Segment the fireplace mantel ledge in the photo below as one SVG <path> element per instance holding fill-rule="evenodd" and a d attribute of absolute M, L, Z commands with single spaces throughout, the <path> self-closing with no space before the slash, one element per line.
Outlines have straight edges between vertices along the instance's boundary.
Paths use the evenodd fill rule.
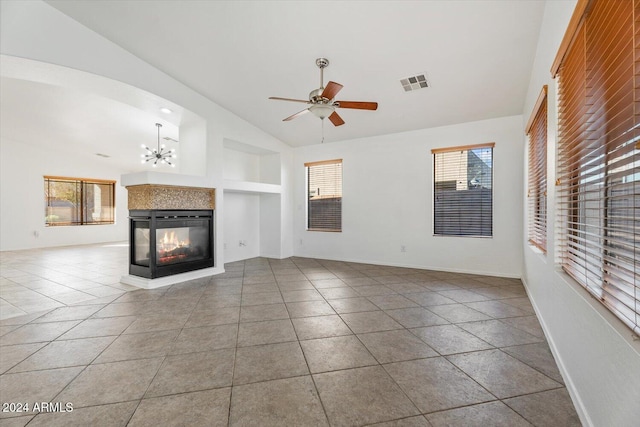
<path fill-rule="evenodd" d="M 215 267 L 211 267 L 168 276 L 153 279 L 149 279 L 132 275 L 126 275 L 122 276 L 120 282 L 129 285 L 144 289 L 154 289 L 205 277 L 211 276 L 223 273 L 225 272 L 224 268 Z"/>
<path fill-rule="evenodd" d="M 210 177 L 198 176 L 179 174 L 167 173 L 152 171 L 143 171 L 145 172 L 140 172 L 121 175 L 121 186 L 125 187 L 150 184 L 157 185 L 191 187 L 206 188 L 216 188 Z"/>

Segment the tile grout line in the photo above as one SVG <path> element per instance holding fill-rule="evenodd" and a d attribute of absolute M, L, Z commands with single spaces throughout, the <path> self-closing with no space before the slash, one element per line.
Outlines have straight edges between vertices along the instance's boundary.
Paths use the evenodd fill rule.
<path fill-rule="evenodd" d="M 349 331 L 357 338 L 359 343 L 363 346 L 376 362 L 376 365 L 369 365 L 372 366 L 379 366 L 383 368 L 386 373 L 400 389 L 403 393 L 403 395 L 410 400 L 415 407 L 416 404 L 406 394 L 403 389 L 390 374 L 386 371 L 385 366 L 390 363 L 400 363 L 413 360 L 420 360 L 426 358 L 420 358 L 395 362 L 390 362 L 385 364 L 381 363 L 379 359 L 372 354 L 360 337 L 344 320 L 341 314 L 337 312 L 335 308 L 331 304 L 331 299 L 327 299 L 327 297 L 316 288 L 313 282 L 301 269 L 299 265 L 292 261 L 298 271 L 310 282 L 313 287 L 313 290 L 321 296 L 321 301 L 331 307 L 333 313 L 344 323 Z M 283 290 L 280 287 L 272 264 L 269 259 L 265 259 L 268 266 L 281 299 L 288 316 L 288 320 L 292 327 L 296 338 L 295 342 L 296 342 L 302 353 L 307 369 L 312 380 L 326 419 L 328 420 L 327 411 L 321 398 L 314 378 L 314 374 L 312 374 L 307 357 L 301 346 L 301 341 L 297 331 L 293 324 L 293 319 L 288 305 L 284 300 Z M 240 305 L 238 308 L 238 319 L 236 323 L 236 337 L 234 355 L 234 361 L 231 376 L 231 388 L 229 396 L 229 410 L 227 424 L 231 425 L 231 403 L 233 399 L 233 389 L 235 386 L 234 381 L 237 357 L 237 351 L 239 347 L 239 333 L 241 321 L 242 308 L 244 307 L 242 304 L 242 299 L 243 295 L 248 295 L 252 293 L 244 294 L 244 282 L 247 270 L 245 261 L 243 261 L 242 285 L 240 296 Z M 500 347 L 488 343 L 486 343 L 492 347 L 491 351 L 498 350 L 502 353 L 512 358 L 534 370 L 545 377 L 555 382 L 559 386 L 553 388 L 507 397 L 503 399 L 497 398 L 497 400 L 506 405 L 503 400 L 545 392 L 554 390 L 565 389 L 564 385 L 549 377 L 538 369 L 521 360 L 514 356 L 512 356 L 504 351 L 503 348 L 512 347 L 519 347 L 527 345 L 547 343 L 543 338 L 540 342 L 518 344 Z M 346 288 L 354 291 L 367 301 L 368 301 L 379 308 L 376 310 L 372 310 L 372 312 L 379 312 L 389 316 L 387 310 L 393 310 L 393 307 L 386 310 L 369 299 L 373 295 L 366 296 L 362 295 L 352 286 L 345 282 L 341 276 L 335 273 L 337 268 L 339 271 L 339 265 L 334 266 L 330 265 L 323 265 L 320 261 L 318 266 L 303 267 L 308 270 L 323 269 L 329 272 L 339 280 Z M 428 347 L 432 349 L 437 356 L 432 357 L 440 357 L 446 360 L 457 369 L 491 395 L 495 397 L 496 396 L 480 384 L 469 375 L 451 361 L 449 361 L 449 357 L 460 354 L 472 353 L 477 351 L 462 352 L 443 355 L 420 337 L 415 335 L 409 328 L 400 323 L 400 329 L 396 329 L 399 331 L 407 331 L 421 341 Z M 186 329 L 186 325 L 196 309 L 199 303 L 204 297 L 206 286 L 211 283 L 213 279 L 209 279 L 209 282 L 205 285 L 202 285 L 203 289 L 195 303 L 191 309 L 186 319 L 181 328 L 179 328 L 177 334 L 172 338 L 171 342 L 165 345 L 169 346 L 175 343 L 182 332 Z M 124 328 L 108 346 L 95 356 L 93 360 L 71 380 L 68 383 L 56 396 L 68 389 L 69 385 L 80 375 L 85 371 L 88 366 L 92 366 L 93 362 L 110 347 L 117 338 L 123 336 L 125 331 L 135 323 L 135 320 L 127 326 L 129 327 Z M 506 319 L 535 316 L 535 314 L 526 314 L 528 315 L 515 316 L 504 318 L 498 318 L 491 315 L 486 315 L 490 318 L 486 320 L 495 320 L 509 327 L 516 329 L 533 337 L 540 338 L 522 329 L 518 328 L 517 326 L 512 326 L 502 320 Z M 170 356 L 166 353 L 163 357 L 158 369 L 151 380 L 142 396 L 138 401 L 138 404 L 130 416 L 129 421 L 132 419 L 143 399 L 145 399 L 144 395 L 148 392 L 149 388 L 158 374 L 164 364 L 164 361 Z M 84 321 L 93 318 L 90 316 L 84 319 L 80 319 L 80 322 L 50 341 L 45 341 L 44 348 L 51 343 L 54 342 L 69 331 L 73 329 Z M 500 297 L 495 297 L 480 302 L 501 302 L 506 299 L 517 298 L 522 298 L 517 296 L 513 296 L 508 298 Z M 39 318 L 57 309 L 53 309 L 42 314 L 40 317 L 35 318 L 24 324 L 19 326 L 16 330 L 30 324 Z M 394 292 L 388 295 L 399 295 L 405 297 L 408 292 L 397 291 L 396 289 L 390 288 L 389 289 Z M 455 322 L 448 321 L 447 325 L 457 326 L 462 323 L 466 323 L 477 322 L 472 320 L 471 321 L 461 322 Z M 426 287 L 424 292 L 432 292 L 441 295 L 444 291 L 430 290 Z M 471 332 L 464 329 L 462 329 L 479 340 L 486 342 L 483 339 Z M 454 408 L 446 409 L 449 410 L 458 409 L 464 407 L 476 405 L 474 404 L 469 404 L 467 405 L 462 405 Z M 419 308 L 427 311 L 433 313 L 428 307 L 422 306 L 420 304 Z M 103 308 L 117 302 L 120 297 L 117 297 L 116 300 L 106 304 Z M 16 366 L 27 358 L 41 350 L 36 350 L 36 351 L 21 361 L 12 366 Z M 462 303 L 456 301 L 456 303 L 471 309 L 474 309 L 467 306 L 467 303 Z M 167 396 L 172 396 L 186 393 L 188 392 L 182 392 L 178 393 L 172 393 Z M 270 381 L 271 380 L 264 380 L 246 384 L 253 384 Z M 302 316 L 301 318 L 317 317 L 317 315 Z M 334 371 L 340 371 L 353 369 L 357 369 L 357 367 L 337 370 Z M 407 283 L 414 283 L 422 287 L 419 283 L 408 280 Z M 343 299 L 356 298 L 354 295 L 353 297 L 335 298 L 336 299 Z M 381 268 L 380 273 L 392 273 L 382 269 Z M 256 263 L 256 271 L 261 270 L 260 266 Z M 488 285 L 483 287 L 500 288 L 500 286 L 490 286 Z M 388 287 L 386 283 L 378 282 L 382 286 Z M 136 320 L 142 316 L 138 313 L 136 315 Z M 114 316 L 105 318 L 113 318 L 122 317 L 124 316 Z M 267 321 L 264 319 L 262 320 L 257 320 L 256 323 Z M 103 405 L 90 405 L 86 407 L 101 406 Z M 370 277 L 375 281 L 375 276 L 365 276 Z M 382 332 L 380 331 L 370 331 L 369 333 Z M 210 389 L 225 388 L 223 387 L 214 387 Z M 460 287 L 458 289 L 467 290 L 469 289 Z M 296 378 L 300 376 L 295 376 L 293 377 L 284 377 L 287 378 Z M 394 274 L 381 274 L 384 276 L 392 275 Z M 447 411 L 443 410 L 441 411 L 435 411 L 431 413 Z M 258 306 L 263 306 L 266 304 L 258 304 Z M 129 360 L 140 360 L 138 359 L 126 359 Z M 157 398 L 163 396 L 157 396 L 152 398 Z M 331 288 L 320 288 L 323 289 L 333 289 Z M 515 308 L 520 309 L 520 307 L 514 306 Z M 188 353 L 198 353 L 198 351 Z M 476 350 L 480 352 L 485 350 Z M 313 279 L 316 280 L 324 280 L 322 279 Z M 505 285 L 509 287 L 513 285 Z M 135 334 L 125 334 L 127 335 L 133 335 Z M 91 337 L 83 337 L 87 339 Z M 429 327 L 434 325 L 424 326 Z M 328 372 L 335 372 L 333 371 L 325 371 Z M 299 377 L 306 376 L 306 374 L 301 376 Z M 178 300 L 181 298 L 175 298 Z M 77 304 L 81 306 L 83 304 Z M 365 331 L 361 335 L 366 333 Z M 263 345 L 269 345 L 268 343 Z M 346 263 L 341 264 L 346 265 Z M 173 285 L 170 289 L 174 287 Z"/>

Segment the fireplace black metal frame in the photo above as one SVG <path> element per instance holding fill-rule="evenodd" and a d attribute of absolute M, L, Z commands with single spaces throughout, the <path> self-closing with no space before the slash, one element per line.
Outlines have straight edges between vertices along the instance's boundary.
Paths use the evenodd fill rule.
<path fill-rule="evenodd" d="M 129 274 L 150 279 L 153 279 L 210 267 L 214 267 L 214 210 L 129 210 Z M 189 220 L 207 221 L 209 229 L 209 257 L 202 259 L 158 266 L 156 248 L 156 230 L 163 227 L 158 227 L 158 223 L 171 222 L 175 223 L 182 221 L 188 225 Z M 135 263 L 135 221 L 149 222 L 149 237 L 150 241 L 149 254 L 149 266 L 140 265 Z"/>

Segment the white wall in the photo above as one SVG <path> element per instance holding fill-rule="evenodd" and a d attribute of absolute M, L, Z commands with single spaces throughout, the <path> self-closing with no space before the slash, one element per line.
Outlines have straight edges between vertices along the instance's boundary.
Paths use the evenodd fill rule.
<path fill-rule="evenodd" d="M 224 178 L 230 180 L 239 181 L 260 182 L 260 155 L 229 149 L 224 149 Z"/>
<path fill-rule="evenodd" d="M 293 163 L 294 165 L 294 157 L 293 150 L 280 153 L 281 170 L 280 175 L 280 181 L 283 190 L 287 188 L 287 191 L 282 191 L 280 195 L 281 212 L 280 215 L 280 250 L 281 258 L 292 256 L 294 253 L 293 232 L 294 228 L 294 195 L 292 190 L 295 181 Z"/>
<path fill-rule="evenodd" d="M 117 180 L 123 172 L 110 167 L 108 161 L 100 158 L 81 157 L 71 152 L 66 152 L 50 150 L 46 145 L 28 145 L 15 141 L 2 138 L 0 142 L 0 236 L 0 251 L 104 242 L 128 240 L 127 197 L 126 190 L 116 183 L 116 223 L 112 225 L 49 227 L 45 227 L 44 221 L 45 213 L 44 184 L 43 175 Z"/>
<path fill-rule="evenodd" d="M 522 130 L 529 117 L 543 84 L 548 84 L 548 167 L 547 171 L 548 193 L 548 252 L 545 256 L 527 244 L 527 239 L 523 234 L 524 250 L 524 263 L 523 280 L 539 317 L 582 421 L 584 425 L 603 426 L 637 426 L 640 419 L 640 339 L 632 336 L 632 332 L 557 267 L 554 261 L 555 256 L 556 232 L 553 220 L 556 216 L 555 195 L 557 132 L 557 86 L 549 71 L 575 6 L 575 1 L 548 1 L 546 6 L 523 117 Z M 523 167 L 526 172 L 526 154 Z"/>
<path fill-rule="evenodd" d="M 260 194 L 260 231 L 261 241 L 260 252 L 261 256 L 273 258 L 282 258 L 282 244 L 281 240 L 282 226 L 282 202 L 280 194 Z"/>
<path fill-rule="evenodd" d="M 225 212 L 224 221 L 224 234 L 225 238 L 224 247 L 224 262 L 231 262 L 260 256 L 260 196 L 253 194 L 236 193 L 224 192 L 224 199 Z M 244 241 L 244 246 L 240 246 L 240 241 Z"/>
<path fill-rule="evenodd" d="M 334 143 L 297 148 L 294 152 L 294 253 L 299 256 L 346 260 L 513 277 L 520 277 L 522 260 L 522 174 L 520 160 L 523 154 L 521 131 L 522 116 L 503 118 Z M 431 149 L 494 142 L 494 234 L 492 238 L 472 238 L 433 236 L 433 169 Z M 305 197 L 304 162 L 343 159 L 343 208 L 342 233 L 305 231 Z M 406 252 L 401 252 L 401 246 L 406 246 Z"/>
<path fill-rule="evenodd" d="M 279 185 L 281 184 L 281 156 L 280 152 L 275 154 L 266 154 L 261 156 L 260 175 L 260 182 Z"/>
<path fill-rule="evenodd" d="M 179 163 L 180 172 L 188 175 L 205 176 L 207 171 L 206 160 L 206 156 L 201 155 L 207 151 L 206 124 L 205 120 L 197 120 L 181 124 L 179 138 L 180 142 Z"/>
<path fill-rule="evenodd" d="M 99 75 L 137 87 L 183 107 L 206 120 L 206 152 L 197 151 L 198 159 L 180 160 L 183 165 L 192 165 L 184 173 L 203 175 L 209 180 L 210 186 L 218 189 L 216 197 L 216 266 L 222 266 L 223 260 L 225 201 L 223 196 L 224 140 L 229 139 L 255 146 L 276 153 L 290 153 L 290 147 L 243 120 L 111 42 L 81 25 L 42 1 L 16 2 L 4 2 L 0 3 L 0 54 L 54 64 Z M 282 227 L 281 241 L 292 241 L 291 226 Z M 204 128 L 193 129 L 194 134 L 200 134 Z M 94 236 L 93 242 L 102 241 L 100 236 Z M 26 234 L 31 233 L 31 227 L 20 232 Z M 281 191 L 286 192 L 291 190 L 285 185 Z M 285 173 L 290 164 L 284 164 Z M 291 256 L 290 252 L 281 256 Z M 181 158 L 186 154 L 180 152 Z M 1 196 L 4 203 L 4 192 Z"/>

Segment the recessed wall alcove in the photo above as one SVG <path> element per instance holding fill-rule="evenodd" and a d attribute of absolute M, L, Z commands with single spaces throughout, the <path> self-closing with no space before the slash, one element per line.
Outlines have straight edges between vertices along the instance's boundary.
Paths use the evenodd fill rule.
<path fill-rule="evenodd" d="M 281 219 L 282 205 L 281 190 L 282 162 L 280 153 L 249 144 L 224 138 L 224 212 L 224 260 L 228 262 L 260 256 L 281 258 Z"/>

